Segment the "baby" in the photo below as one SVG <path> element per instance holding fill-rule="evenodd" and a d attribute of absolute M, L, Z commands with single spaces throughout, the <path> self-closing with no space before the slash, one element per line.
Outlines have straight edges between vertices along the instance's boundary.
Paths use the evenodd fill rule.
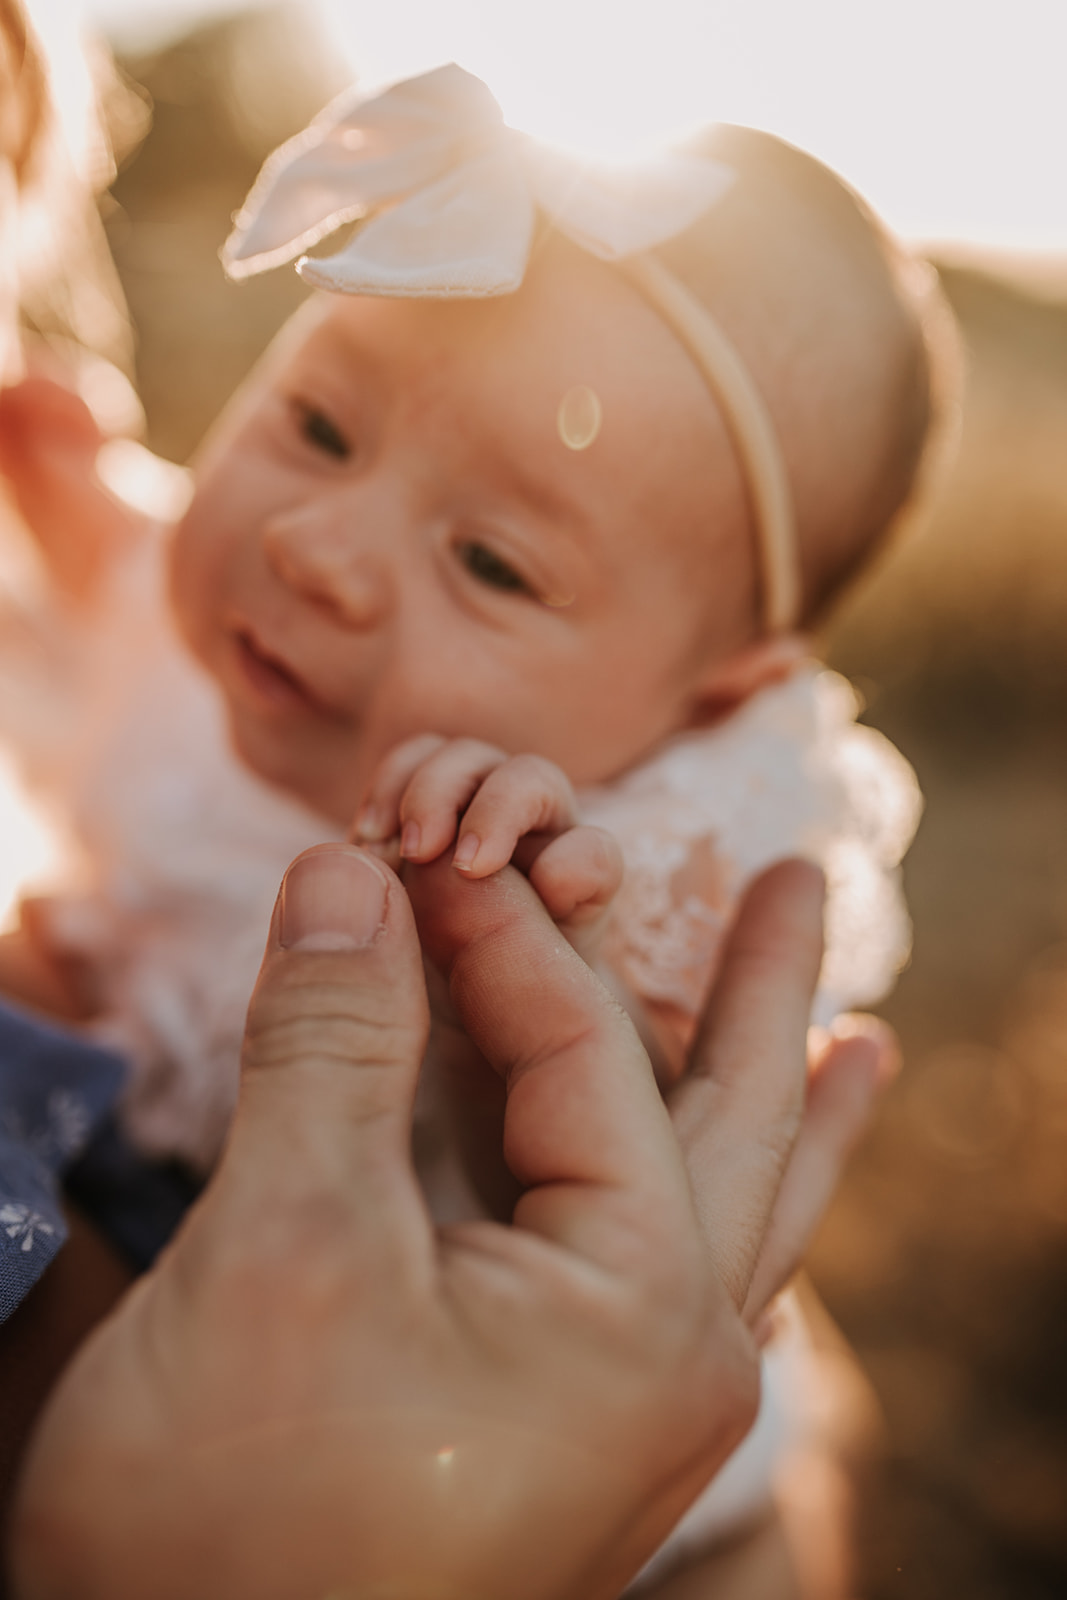
<path fill-rule="evenodd" d="M 915 488 L 934 413 L 927 283 L 851 192 L 816 162 L 767 135 L 723 126 L 642 171 L 593 173 L 507 130 L 485 86 L 450 66 L 364 102 L 346 96 L 267 164 L 224 256 L 233 277 L 290 259 L 360 219 L 339 251 L 298 264 L 318 293 L 283 331 L 202 449 L 193 499 L 170 544 L 170 597 L 179 633 L 208 676 L 200 676 L 170 632 L 162 588 L 162 539 L 117 540 L 90 603 L 21 615 L 0 668 L 22 687 L 10 739 L 81 851 L 82 888 L 36 909 L 33 936 L 58 970 L 76 973 L 100 1034 L 125 1046 L 135 1064 L 125 1123 L 141 1148 L 209 1169 L 233 1106 L 241 1025 L 278 874 L 298 848 L 344 830 L 398 860 L 427 861 L 451 848 L 456 869 L 480 878 L 515 859 L 558 922 L 634 1013 L 668 1083 L 676 1075 L 733 906 L 755 870 L 792 851 L 821 858 L 831 882 L 822 1018 L 883 993 L 908 949 L 895 872 L 918 815 L 911 771 L 877 735 L 856 727 L 848 687 L 808 665 L 803 635 L 883 539 Z M 445 1219 L 502 1196 L 507 1174 L 488 1171 L 472 1131 L 494 1115 L 493 1090 L 454 1059 L 452 1074 L 426 1075 L 416 1130 L 431 1200 Z M 778 1426 L 771 1414 L 751 1438 L 662 1562 L 759 1505 Z"/>
<path fill-rule="evenodd" d="M 660 1043 L 683 1042 L 740 881 L 736 847 L 707 825 L 725 776 L 705 764 L 734 715 L 762 689 L 795 675 L 805 650 L 797 637 L 877 544 L 911 489 L 930 426 L 930 378 L 922 315 L 908 265 L 850 192 L 810 159 L 752 131 L 720 128 L 662 167 L 627 181 L 592 177 L 509 135 L 481 84 L 450 67 L 368 103 L 345 101 L 269 162 L 226 253 L 233 276 L 277 263 L 358 212 L 381 211 L 340 254 L 300 264 L 305 277 L 332 290 L 299 316 L 231 407 L 201 458 L 196 497 L 173 546 L 173 600 L 184 637 L 223 691 L 234 744 L 252 769 L 373 843 L 399 835 L 401 856 L 427 861 L 456 841 L 456 868 L 480 876 L 503 866 L 524 834 L 561 835 L 529 868 L 554 915 L 587 922 L 618 888 L 618 860 L 602 839 L 570 836 L 579 813 L 570 785 L 586 788 L 581 814 L 614 827 L 627 849 L 630 881 L 607 932 L 612 968 L 668 1026 Z M 791 795 L 795 836 L 769 845 L 826 852 L 842 821 L 821 797 Z M 634 814 L 660 832 L 658 889 L 640 869 Z M 889 906 L 868 904 L 893 955 L 899 961 L 900 920 Z M 880 795 L 894 865 L 913 817 L 888 817 Z M 691 846 L 672 868 L 670 904 L 663 904 L 663 844 Z M 673 802 L 695 804 L 699 818 L 667 818 Z M 673 740 L 653 772 L 634 771 Z"/>

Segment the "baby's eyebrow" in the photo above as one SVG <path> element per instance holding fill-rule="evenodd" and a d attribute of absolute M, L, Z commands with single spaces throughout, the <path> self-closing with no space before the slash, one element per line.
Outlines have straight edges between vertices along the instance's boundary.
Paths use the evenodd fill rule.
<path fill-rule="evenodd" d="M 380 385 L 382 381 L 381 364 L 374 351 L 369 349 L 347 329 L 331 329 L 327 338 L 325 329 L 318 329 L 316 337 L 307 343 L 299 353 L 299 358 L 292 369 L 297 376 L 327 376 L 333 381 L 364 389 L 369 385 Z"/>
<path fill-rule="evenodd" d="M 552 481 L 544 474 L 533 471 L 510 439 L 498 438 L 490 441 L 493 461 L 510 489 L 521 497 L 533 511 L 547 520 L 554 530 L 566 536 L 568 544 L 581 544 L 580 540 L 572 537 L 572 532 L 582 532 L 593 520 L 593 510 L 589 503 L 589 497 L 575 489 Z"/>
<path fill-rule="evenodd" d="M 572 570 L 571 577 L 578 578 L 573 569 L 576 559 L 586 566 L 594 564 L 594 553 L 589 542 L 594 520 L 591 508 L 582 497 L 547 481 L 543 476 L 532 472 L 509 453 L 502 455 L 500 463 L 510 488 L 533 513 L 542 532 L 560 559 L 565 561 Z"/>
<path fill-rule="evenodd" d="M 530 506 L 536 512 L 553 521 L 564 516 L 585 521 L 585 510 L 573 497 L 551 485 L 543 476 L 533 473 L 509 453 L 501 457 L 501 463 L 511 481 L 512 486 Z"/>

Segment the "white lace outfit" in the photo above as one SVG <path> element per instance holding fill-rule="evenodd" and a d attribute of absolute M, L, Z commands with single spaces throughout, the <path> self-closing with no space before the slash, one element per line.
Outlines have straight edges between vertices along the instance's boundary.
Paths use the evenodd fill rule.
<path fill-rule="evenodd" d="M 856 724 L 857 698 L 844 678 L 813 665 L 758 693 L 722 724 L 706 731 L 679 736 L 626 776 L 582 796 L 582 817 L 612 831 L 625 857 L 625 880 L 617 901 L 615 959 L 636 995 L 694 1017 L 700 1010 L 724 932 L 746 886 L 761 869 L 789 854 L 820 862 L 827 874 L 826 950 L 814 1020 L 827 1023 L 842 1010 L 872 1003 L 887 994 L 910 949 L 910 927 L 901 892 L 898 867 L 917 825 L 922 802 L 912 768 L 881 734 Z"/>
<path fill-rule="evenodd" d="M 342 831 L 245 772 L 229 751 L 219 696 L 177 640 L 165 604 L 162 539 L 150 540 L 117 572 L 95 615 L 81 624 L 9 583 L 0 614 L 0 731 L 67 843 L 73 884 L 47 901 L 42 915 L 52 942 L 90 968 L 103 1006 L 96 1036 L 122 1048 L 134 1065 L 122 1115 L 130 1138 L 146 1153 L 178 1157 L 205 1173 L 218 1156 L 234 1103 L 245 1014 L 281 874 L 296 852 Z M 855 725 L 856 699 L 843 679 L 812 667 L 759 694 L 719 727 L 677 738 L 627 776 L 579 797 L 583 816 L 612 830 L 627 862 L 612 953 L 631 988 L 644 1000 L 695 1016 L 736 901 L 751 877 L 773 859 L 799 852 L 823 862 L 829 877 L 828 944 L 817 1008 L 819 1019 L 883 995 L 907 955 L 910 929 L 900 893 L 898 865 L 918 819 L 919 795 L 911 769 L 881 735 Z M 794 1339 L 772 1349 L 765 1360 L 764 1400 L 758 1425 L 651 1563 L 640 1583 L 766 1506 L 773 1472 L 792 1430 L 803 1344 Z M 425 1176 L 441 1212 L 454 1214 L 468 1203 L 449 1175 Z M 419 1097 L 422 1116 L 434 1116 L 432 1094 Z"/>

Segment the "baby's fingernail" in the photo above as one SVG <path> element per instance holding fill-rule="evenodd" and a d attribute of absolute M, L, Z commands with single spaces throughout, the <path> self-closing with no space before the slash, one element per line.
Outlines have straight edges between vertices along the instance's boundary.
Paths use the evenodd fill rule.
<path fill-rule="evenodd" d="M 279 939 L 283 948 L 309 950 L 353 950 L 370 945 L 383 924 L 388 887 L 386 875 L 365 856 L 339 846 L 310 853 L 294 862 L 283 881 Z"/>
<path fill-rule="evenodd" d="M 400 850 L 401 856 L 406 859 L 415 859 L 419 852 L 421 840 L 421 828 L 415 821 L 409 821 L 404 824 L 401 835 Z"/>
<path fill-rule="evenodd" d="M 366 803 L 357 813 L 352 829 L 352 836 L 354 840 L 381 842 L 388 838 L 390 831 L 389 819 L 372 803 Z"/>
<path fill-rule="evenodd" d="M 466 833 L 460 839 L 456 847 L 453 857 L 453 866 L 460 871 L 468 871 L 472 868 L 481 846 L 481 839 L 472 833 Z"/>

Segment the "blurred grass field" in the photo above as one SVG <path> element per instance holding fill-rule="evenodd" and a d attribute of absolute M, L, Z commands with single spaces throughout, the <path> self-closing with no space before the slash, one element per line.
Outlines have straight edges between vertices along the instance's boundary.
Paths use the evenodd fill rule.
<path fill-rule="evenodd" d="M 874 1381 L 888 1424 L 886 1465 L 864 1508 L 865 1594 L 924 1600 L 960 1591 L 971 1600 L 1034 1600 L 1067 1594 L 1067 1383 L 1063 1368 L 1067 1281 L 1067 264 L 964 261 L 943 259 L 941 276 L 965 337 L 969 368 L 958 463 L 930 527 L 892 557 L 839 619 L 828 643 L 832 661 L 865 686 L 868 714 L 913 760 L 926 795 L 926 816 L 905 870 L 916 936 L 913 961 L 884 1010 L 902 1034 L 906 1069 L 818 1241 L 813 1275 Z"/>
<path fill-rule="evenodd" d="M 884 1451 L 861 1506 L 860 1593 L 868 1599 L 1052 1600 L 1067 1593 L 1067 1389 L 1063 1328 L 1067 1321 L 1067 262 L 1006 260 L 933 252 L 967 345 L 968 374 L 959 458 L 928 528 L 891 553 L 836 620 L 827 639 L 828 658 L 862 687 L 869 721 L 887 733 L 917 767 L 928 805 L 906 872 L 916 936 L 913 961 L 884 1010 L 902 1035 L 906 1067 L 819 1237 L 811 1268 L 816 1285 L 869 1372 L 885 1418 Z M 211 27 L 126 68 L 153 100 L 153 131 L 117 181 L 107 227 L 139 337 L 138 376 L 152 449 L 182 462 L 275 328 L 302 297 L 294 274 L 281 272 L 236 288 L 224 283 L 215 252 L 266 151 L 302 123 L 339 85 L 327 57 L 284 9 Z"/>

